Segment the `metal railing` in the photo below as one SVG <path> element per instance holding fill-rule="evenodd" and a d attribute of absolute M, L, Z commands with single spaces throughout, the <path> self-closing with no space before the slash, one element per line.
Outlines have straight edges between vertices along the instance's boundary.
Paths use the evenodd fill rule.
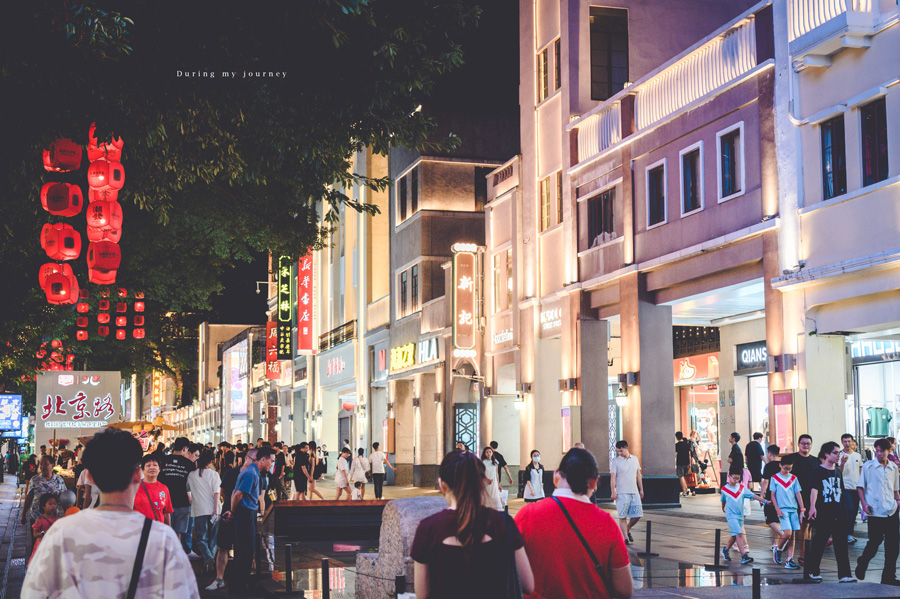
<path fill-rule="evenodd" d="M 790 42 L 835 18 L 847 12 L 871 13 L 874 9 L 874 0 L 789 0 L 789 36 Z"/>
<path fill-rule="evenodd" d="M 580 162 L 590 158 L 610 147 L 622 139 L 621 124 L 621 106 L 620 102 L 616 102 L 601 111 L 588 117 L 578 125 L 578 161 Z"/>
<path fill-rule="evenodd" d="M 353 320 L 343 324 L 328 332 L 319 336 L 319 351 L 326 351 L 336 346 L 356 338 L 357 334 L 357 321 Z"/>

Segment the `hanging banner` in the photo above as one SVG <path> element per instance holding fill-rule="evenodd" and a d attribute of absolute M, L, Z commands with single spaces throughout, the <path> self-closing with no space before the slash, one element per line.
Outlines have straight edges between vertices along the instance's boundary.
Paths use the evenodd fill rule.
<path fill-rule="evenodd" d="M 266 327 L 266 379 L 279 379 L 281 374 L 281 364 L 279 360 L 278 349 L 279 345 L 278 332 L 278 323 L 273 321 L 268 321 Z"/>
<path fill-rule="evenodd" d="M 287 256 L 280 256 L 276 275 L 277 295 L 276 313 L 277 323 L 277 359 L 282 360 L 292 360 L 292 309 L 291 280 L 291 258 Z"/>
<path fill-rule="evenodd" d="M 298 311 L 297 330 L 297 349 L 299 353 L 315 354 L 314 319 L 314 280 L 313 255 L 311 250 L 307 255 L 301 258 L 298 263 L 297 296 Z"/>
<path fill-rule="evenodd" d="M 452 297 L 453 325 L 452 331 L 454 352 L 455 357 L 474 357 L 476 322 L 476 254 L 477 247 L 473 244 L 454 244 L 452 248 L 453 254 L 452 271 L 454 288 Z"/>

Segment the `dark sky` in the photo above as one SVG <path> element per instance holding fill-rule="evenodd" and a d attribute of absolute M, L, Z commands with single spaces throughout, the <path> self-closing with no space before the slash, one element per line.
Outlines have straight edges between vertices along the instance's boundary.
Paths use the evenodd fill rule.
<path fill-rule="evenodd" d="M 236 262 L 233 269 L 229 270 L 224 277 L 225 292 L 220 296 L 211 299 L 215 314 L 209 321 L 218 324 L 261 324 L 266 321 L 267 297 L 267 290 L 265 285 L 260 285 L 260 294 L 256 294 L 256 281 L 267 281 L 267 270 L 268 260 L 266 254 L 260 254 L 252 263 Z"/>

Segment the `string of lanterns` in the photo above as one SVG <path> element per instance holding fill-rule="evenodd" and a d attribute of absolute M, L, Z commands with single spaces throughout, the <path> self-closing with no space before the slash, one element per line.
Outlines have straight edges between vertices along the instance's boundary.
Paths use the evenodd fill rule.
<path fill-rule="evenodd" d="M 78 258 L 81 252 L 81 236 L 71 225 L 60 223 L 48 223 L 43 226 L 40 239 L 42 248 L 50 259 L 64 262 L 63 264 L 47 263 L 40 268 L 39 283 L 45 292 L 48 303 L 56 305 L 74 304 L 79 295 L 79 285 L 70 265 L 64 263 Z M 47 182 L 42 186 L 40 197 L 43 209 L 52 215 L 66 218 L 75 216 L 80 213 L 83 202 L 81 190 L 78 186 L 62 182 Z M 81 146 L 66 138 L 54 140 L 43 152 L 43 167 L 49 172 L 63 173 L 80 169 L 83 151 Z"/>

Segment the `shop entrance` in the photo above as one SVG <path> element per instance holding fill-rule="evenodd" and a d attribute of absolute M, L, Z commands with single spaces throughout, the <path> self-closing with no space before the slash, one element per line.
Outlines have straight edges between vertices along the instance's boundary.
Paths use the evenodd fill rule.
<path fill-rule="evenodd" d="M 747 377 L 749 388 L 750 420 L 750 431 L 751 435 L 759 431 L 763 436 L 763 446 L 764 448 L 773 443 L 773 440 L 770 433 L 769 406 L 769 400 L 768 377 L 765 375 Z"/>

